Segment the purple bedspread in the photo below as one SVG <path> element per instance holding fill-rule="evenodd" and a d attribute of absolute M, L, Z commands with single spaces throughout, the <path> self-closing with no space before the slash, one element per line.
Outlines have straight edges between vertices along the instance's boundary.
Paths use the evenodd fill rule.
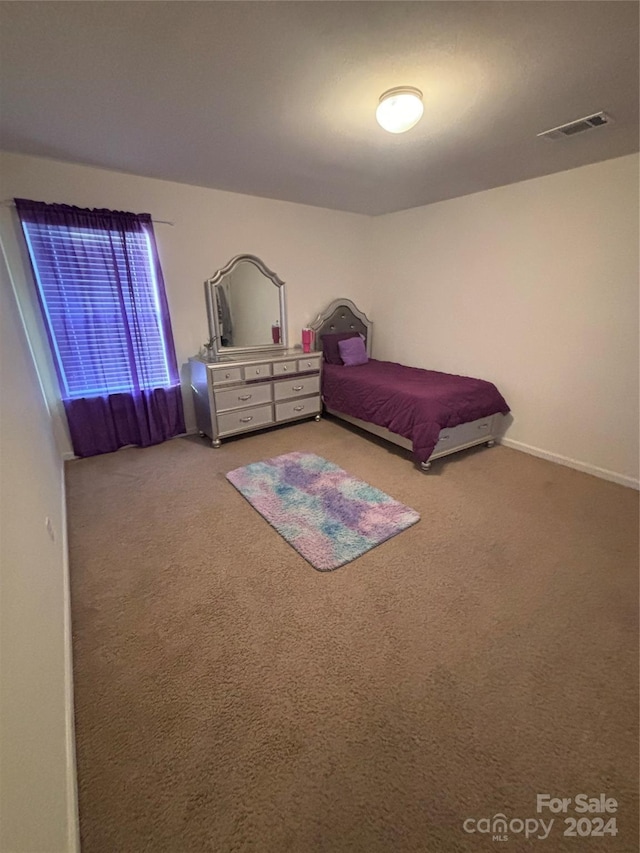
<path fill-rule="evenodd" d="M 441 428 L 455 426 L 497 413 L 509 413 L 509 406 L 493 384 L 484 380 L 410 367 L 395 363 L 370 359 L 366 365 L 350 366 L 323 364 L 322 391 L 325 406 L 338 412 L 375 424 L 412 441 L 414 456 L 419 462 L 426 461 L 434 450 Z"/>

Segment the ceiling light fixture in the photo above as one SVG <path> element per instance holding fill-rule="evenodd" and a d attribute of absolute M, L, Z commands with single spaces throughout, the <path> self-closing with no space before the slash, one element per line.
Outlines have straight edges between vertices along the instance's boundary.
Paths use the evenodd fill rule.
<path fill-rule="evenodd" d="M 389 89 L 380 96 L 380 101 L 376 111 L 376 118 L 381 127 L 391 133 L 404 133 L 416 125 L 422 116 L 424 108 L 422 100 L 423 94 L 418 88 L 407 86 L 402 86 Z"/>

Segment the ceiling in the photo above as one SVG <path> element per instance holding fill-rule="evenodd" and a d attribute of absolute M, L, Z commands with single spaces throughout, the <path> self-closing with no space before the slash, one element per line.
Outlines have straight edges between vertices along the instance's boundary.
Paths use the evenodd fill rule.
<path fill-rule="evenodd" d="M 1 2 L 0 9 L 0 144 L 3 149 L 208 187 L 373 215 L 419 206 L 638 151 L 639 58 L 638 3 L 624 0 L 455 2 L 314 2 L 66 2 Z M 397 85 L 414 85 L 424 92 L 425 116 L 415 128 L 403 135 L 388 134 L 376 124 L 375 109 L 381 92 Z M 615 124 L 556 142 L 536 138 L 536 133 L 601 110 L 609 112 Z"/>

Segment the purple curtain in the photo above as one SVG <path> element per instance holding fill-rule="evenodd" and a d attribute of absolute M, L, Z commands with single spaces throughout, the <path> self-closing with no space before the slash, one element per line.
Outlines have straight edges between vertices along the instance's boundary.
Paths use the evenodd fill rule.
<path fill-rule="evenodd" d="M 18 199 L 14 200 L 26 238 L 41 307 L 57 373 L 75 454 L 84 457 L 113 451 L 126 445 L 150 446 L 185 432 L 180 382 L 164 284 L 150 215 L 86 209 Z"/>

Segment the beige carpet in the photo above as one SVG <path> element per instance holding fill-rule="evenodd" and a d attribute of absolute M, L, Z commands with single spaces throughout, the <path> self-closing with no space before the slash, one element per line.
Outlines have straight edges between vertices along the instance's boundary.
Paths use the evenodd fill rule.
<path fill-rule="evenodd" d="M 67 465 L 82 853 L 179 853 L 243 851 L 309 853 L 514 850 L 567 851 L 637 851 L 637 636 L 638 494 L 631 490 L 501 447 L 477 449 L 436 463 L 428 475 L 413 467 L 408 455 L 331 421 L 305 423 L 228 442 L 217 451 L 195 436 L 148 449 L 132 449 Z M 316 573 L 223 478 L 231 468 L 296 449 L 318 453 L 420 512 L 420 523 L 334 573 Z M 564 838 L 561 814 L 545 842 L 513 834 L 505 845 L 463 830 L 465 818 L 536 818 L 536 793 L 566 797 L 603 793 L 619 800 L 617 838 Z"/>

